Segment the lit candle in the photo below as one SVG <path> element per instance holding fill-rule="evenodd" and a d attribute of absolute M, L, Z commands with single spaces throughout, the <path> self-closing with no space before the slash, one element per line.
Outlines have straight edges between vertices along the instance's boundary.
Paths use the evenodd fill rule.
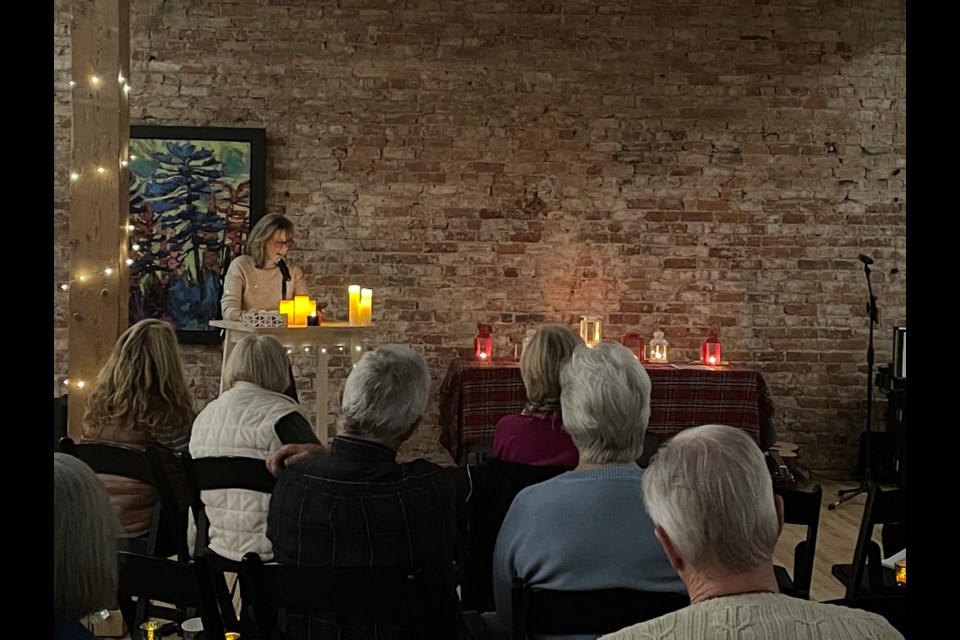
<path fill-rule="evenodd" d="M 359 310 L 360 326 L 367 326 L 371 324 L 372 314 L 372 289 L 367 288 L 363 288 L 360 293 Z"/>
<path fill-rule="evenodd" d="M 279 306 L 280 313 L 287 315 L 287 327 L 307 327 L 307 317 L 316 312 L 316 302 L 307 296 L 295 296 L 293 300 L 281 300 Z"/>
<path fill-rule="evenodd" d="M 360 285 L 349 285 L 348 290 L 349 302 L 348 306 L 349 312 L 349 326 L 357 326 L 361 324 L 360 319 L 360 301 L 361 289 Z"/>

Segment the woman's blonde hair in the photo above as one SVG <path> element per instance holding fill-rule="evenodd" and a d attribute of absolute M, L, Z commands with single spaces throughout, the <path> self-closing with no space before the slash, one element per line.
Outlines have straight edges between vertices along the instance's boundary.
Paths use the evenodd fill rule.
<path fill-rule="evenodd" d="M 94 435 L 101 429 L 116 426 L 121 429 L 142 431 L 161 443 L 177 439 L 190 430 L 196 413 L 177 344 L 176 335 L 171 325 L 156 319 L 146 319 L 138 322 L 126 330 L 115 344 L 110 356 L 97 378 L 87 403 L 84 415 L 85 434 Z"/>
<path fill-rule="evenodd" d="M 104 487 L 90 468 L 78 459 L 63 453 L 54 452 L 54 530 L 53 547 L 54 569 L 54 616 L 67 620 L 78 620 L 91 613 L 114 605 L 117 593 L 117 537 L 120 533 L 120 527 Z"/>
<path fill-rule="evenodd" d="M 281 230 L 285 232 L 287 241 L 293 241 L 294 225 L 290 220 L 279 214 L 269 213 L 259 219 L 250 232 L 244 252 L 254 258 L 257 268 L 263 268 L 268 253 L 267 244 L 276 232 Z"/>
<path fill-rule="evenodd" d="M 521 355 L 520 362 L 521 377 L 526 389 L 528 398 L 532 402 L 540 404 L 560 401 L 560 372 L 562 364 L 570 357 L 577 345 L 582 344 L 581 337 L 564 325 L 553 324 L 541 327 L 532 338 Z"/>
<path fill-rule="evenodd" d="M 285 348 L 275 337 L 268 335 L 249 335 L 240 340 L 232 350 L 223 370 L 223 391 L 231 388 L 239 381 L 249 382 L 267 390 L 283 393 L 290 383 L 290 362 Z"/>

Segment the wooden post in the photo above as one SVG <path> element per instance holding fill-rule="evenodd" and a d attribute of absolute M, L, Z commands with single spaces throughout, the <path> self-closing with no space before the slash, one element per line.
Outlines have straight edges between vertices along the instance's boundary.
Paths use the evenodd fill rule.
<path fill-rule="evenodd" d="M 129 132 L 128 84 L 130 59 L 129 0 L 87 0 L 75 3 L 71 31 L 72 75 L 73 83 L 72 98 L 71 185 L 69 227 L 70 247 L 69 333 L 68 338 L 69 404 L 68 431 L 71 437 L 79 437 L 87 392 L 120 334 L 128 325 L 127 225 L 129 206 L 129 174 L 125 165 L 128 154 Z"/>

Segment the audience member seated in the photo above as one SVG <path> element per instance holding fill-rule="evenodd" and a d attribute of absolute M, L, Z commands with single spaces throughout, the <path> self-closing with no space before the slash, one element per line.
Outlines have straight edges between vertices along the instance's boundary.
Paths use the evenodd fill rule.
<path fill-rule="evenodd" d="M 246 336 L 235 345 L 223 370 L 223 393 L 204 408 L 194 422 L 189 447 L 191 457 L 238 456 L 265 459 L 286 443 L 319 443 L 299 404 L 283 392 L 290 383 L 289 362 L 286 350 L 277 339 L 269 335 Z M 209 548 L 219 556 L 239 562 L 246 552 L 255 552 L 265 560 L 272 558 L 272 547 L 266 536 L 266 520 L 270 496 L 240 489 L 202 491 L 202 498 L 209 521 Z M 191 538 L 194 525 L 191 521 Z"/>
<path fill-rule="evenodd" d="M 502 460 L 533 465 L 558 466 L 573 469 L 577 466 L 578 452 L 568 433 L 564 430 L 560 402 L 560 369 L 578 344 L 582 344 L 580 337 L 564 325 L 547 325 L 538 330 L 524 350 L 520 359 L 521 375 L 529 401 L 520 414 L 504 416 L 496 425 L 493 446 L 493 456 Z"/>
<path fill-rule="evenodd" d="M 650 411 L 651 379 L 631 352 L 619 344 L 603 343 L 594 348 L 578 345 L 561 372 L 561 402 L 564 424 L 580 455 L 577 468 L 522 490 L 513 501 L 499 533 L 494 554 L 493 575 L 496 611 L 482 615 L 495 636 L 509 638 L 512 624 L 511 590 L 514 579 L 520 577 L 530 586 L 558 590 L 588 590 L 623 588 L 660 592 L 687 592 L 654 536 L 654 527 L 644 509 L 640 489 L 644 471 L 635 462 L 641 453 Z"/>
<path fill-rule="evenodd" d="M 53 589 L 54 593 L 54 640 L 93 640 L 95 636 L 80 621 L 91 614 L 113 606 L 117 595 L 117 538 L 120 528 L 106 491 L 91 469 L 76 457 L 54 452 L 54 537 L 53 541 L 54 571 Z"/>
<path fill-rule="evenodd" d="M 196 412 L 178 348 L 175 331 L 170 324 L 156 319 L 145 319 L 134 324 L 121 335 L 93 385 L 84 413 L 82 429 L 83 439 L 132 446 L 158 445 L 165 461 L 172 486 L 185 511 L 189 505 L 189 492 L 179 464 L 172 451 L 186 449 Z M 136 480 L 107 474 L 97 474 L 108 492 L 126 537 L 144 534 L 150 526 L 157 497 L 154 488 Z"/>
<path fill-rule="evenodd" d="M 459 620 L 459 607 L 454 584 L 455 491 L 451 475 L 439 466 L 422 459 L 398 464 L 395 451 L 416 431 L 427 405 L 431 377 L 422 356 L 404 346 L 386 345 L 364 355 L 345 382 L 337 434 L 328 452 L 318 446 L 286 446 L 268 459 L 268 466 L 279 476 L 270 504 L 268 531 L 277 562 L 310 566 L 371 567 L 408 564 L 431 584 L 427 607 L 433 611 L 424 634 L 388 626 L 381 620 L 327 619 L 318 611 L 288 612 L 287 638 L 299 640 L 316 640 L 320 638 L 407 638 L 411 640 L 457 638 Z"/>
<path fill-rule="evenodd" d="M 613 640 L 715 640 L 731 638 L 761 638 L 789 640 L 902 640 L 902 635 L 877 614 L 791 597 L 779 593 L 771 559 L 783 524 L 783 501 L 774 494 L 763 453 L 749 436 L 735 427 L 707 425 L 681 432 L 660 449 L 647 469 L 643 484 L 644 500 L 663 548 L 689 590 L 691 606 L 604 637 Z"/>

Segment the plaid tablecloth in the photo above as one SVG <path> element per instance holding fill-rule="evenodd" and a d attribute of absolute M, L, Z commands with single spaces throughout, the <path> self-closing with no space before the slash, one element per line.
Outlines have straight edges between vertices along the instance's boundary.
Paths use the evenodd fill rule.
<path fill-rule="evenodd" d="M 740 427 L 759 443 L 762 426 L 771 419 L 774 409 L 767 386 L 761 374 L 755 370 L 731 365 L 716 367 L 692 364 L 644 364 L 652 382 L 651 415 L 647 432 L 665 439 L 687 428 L 710 423 L 717 423 Z M 522 382 L 518 363 L 513 361 L 478 363 L 453 359 L 440 388 L 440 442 L 456 459 L 462 446 L 472 444 L 492 445 L 495 425 L 502 416 L 521 412 L 526 402 L 526 392 Z"/>

